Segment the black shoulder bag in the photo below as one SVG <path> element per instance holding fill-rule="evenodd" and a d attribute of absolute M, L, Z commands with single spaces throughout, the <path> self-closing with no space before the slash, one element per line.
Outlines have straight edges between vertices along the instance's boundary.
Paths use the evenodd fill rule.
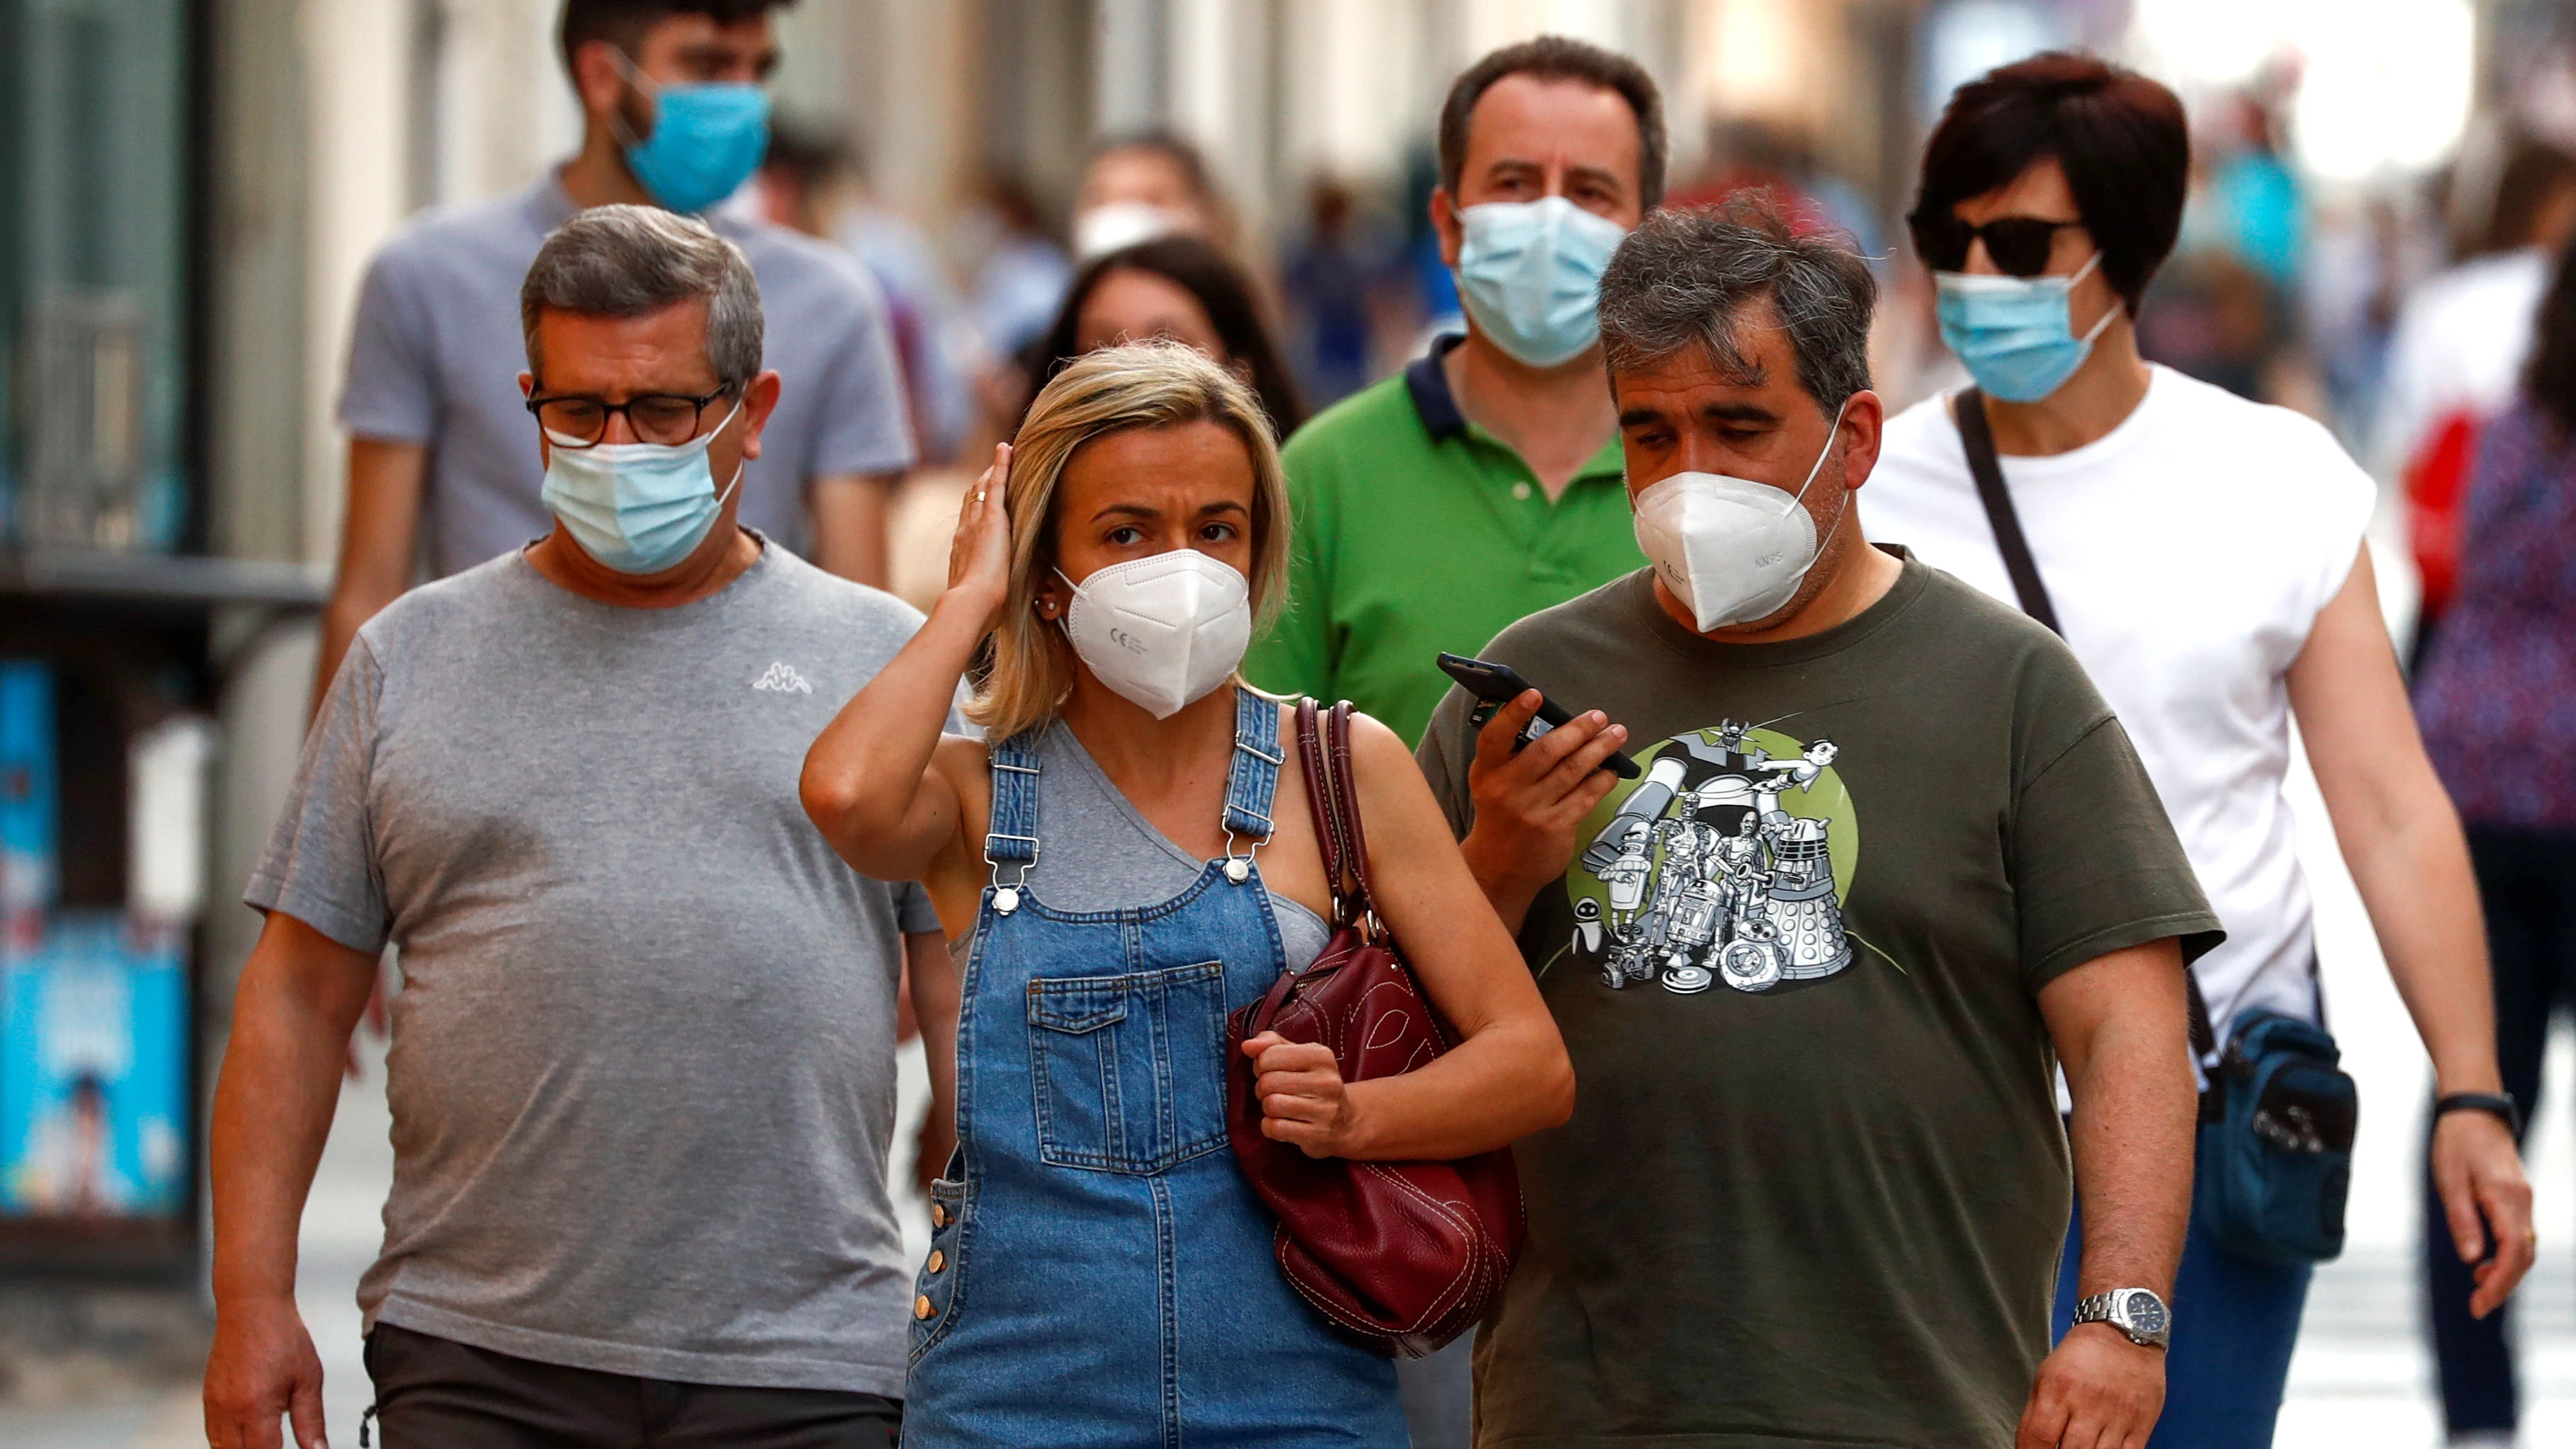
<path fill-rule="evenodd" d="M 2209 1012 L 2195 972 L 2185 968 L 2190 1045 L 2210 1082 L 2200 1101 L 2194 1214 L 2228 1246 L 2261 1260 L 2290 1264 L 2330 1261 L 2341 1253 L 2357 1114 L 2357 1085 L 2339 1066 L 2339 1047 L 2322 1027 L 2279 1012 L 2256 1008 L 2239 1014 L 2223 1057 L 2211 1064 L 2217 1049 Z M 1971 475 L 2022 610 L 2054 633 L 2062 631 L 2002 476 L 1981 392 L 1969 387 L 1955 398 L 1955 417 Z"/>

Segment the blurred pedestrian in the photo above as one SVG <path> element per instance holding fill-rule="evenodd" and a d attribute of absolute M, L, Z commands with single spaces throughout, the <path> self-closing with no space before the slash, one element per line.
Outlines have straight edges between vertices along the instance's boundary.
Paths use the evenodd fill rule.
<path fill-rule="evenodd" d="M 1012 362 L 1041 335 L 1058 310 L 1076 268 L 1063 249 L 1048 233 L 1035 198 L 1021 179 L 1007 175 L 990 178 L 975 218 L 990 231 L 976 275 L 971 310 L 987 364 Z M 1026 395 L 1025 386 L 1012 388 L 1007 406 L 1017 408 Z"/>
<path fill-rule="evenodd" d="M 1471 654 L 1508 624 L 1631 571 L 1641 563 L 1622 486 L 1616 415 L 1602 383 L 1594 308 L 1597 280 L 1619 238 L 1661 199 L 1666 139 L 1657 88 L 1637 62 L 1579 41 L 1546 36 L 1484 56 L 1454 82 L 1439 118 L 1441 181 L 1429 209 L 1465 304 L 1468 326 L 1392 377 L 1327 410 L 1293 438 L 1284 454 L 1299 524 L 1287 612 L 1255 648 L 1246 669 L 1265 688 L 1351 700 L 1412 740 L 1447 687 L 1433 660 L 1440 650 Z"/>
<path fill-rule="evenodd" d="M 2537 336 L 2516 402 L 2485 431 L 2465 501 L 2458 591 L 2415 689 L 2425 742 L 2462 814 L 2485 912 L 2504 1091 L 2519 1105 L 2525 1131 L 2539 1104 L 2543 1060 L 2553 1021 L 2576 1006 L 2576 715 L 2569 708 L 2576 695 L 2576 248 L 2563 251 L 2538 316 Z M 2480 1318 L 2469 1312 L 2474 1276 L 2454 1250 L 2445 1194 L 2428 1180 L 2424 1216 L 2430 1313 L 2448 1431 L 2454 1444 L 2510 1445 L 2519 1422 L 2519 1390 L 2504 1306 Z"/>
<path fill-rule="evenodd" d="M 2003 67 L 1959 88 L 1927 144 L 1912 227 L 1916 251 L 1935 273 L 1942 331 L 1977 388 L 1924 402 L 1891 421 L 1864 514 L 1871 538 L 1910 546 L 1926 563 L 2051 620 L 2087 667 L 2131 735 L 2229 938 L 2193 966 L 2216 1044 L 2236 1053 L 2249 1026 L 2286 1019 L 2312 1032 L 2322 1017 L 2310 908 L 2283 789 L 2294 719 L 2389 965 L 2431 1056 L 2447 1104 L 2431 1152 L 2458 1254 L 2479 1261 L 2473 1311 L 2492 1312 L 2530 1264 L 2529 1190 L 2507 1125 L 2488 1112 L 2499 1086 L 2477 902 L 2457 818 L 2415 732 L 2363 541 L 2375 488 L 2320 425 L 2141 360 L 2134 330 L 2139 300 L 2180 227 L 2189 149 L 2182 105 L 2162 84 L 2087 56 L 2054 52 Z M 2203 1192 L 2180 1268 L 2166 1410 L 2153 1442 L 2182 1449 L 2269 1445 L 2311 1272 L 2312 1249 L 2226 1236 Z M 2070 1230 L 2056 1312 L 2062 1333 L 2093 1281 L 2078 1269 L 2091 1223 Z M 1984 497 L 1968 438 L 1990 436 L 1996 469 Z"/>
<path fill-rule="evenodd" d="M 2067 649 L 2041 629 L 1921 561 L 1867 546 L 1851 513 L 1878 451 L 1882 412 L 1866 373 L 1872 273 L 1838 238 L 1803 236 L 1758 192 L 1715 210 L 1654 212 L 1621 244 L 1601 284 L 1599 315 L 1637 527 L 1653 566 L 1509 627 L 1486 651 L 1582 714 L 1522 748 L 1535 690 L 1479 726 L 1463 690 L 1441 702 L 1419 755 L 1486 896 L 1513 927 L 1565 1039 L 1581 1087 L 1574 1120 L 1517 1146 L 1530 1239 L 1476 1353 L 1476 1433 L 1483 1444 L 2085 1446 L 2138 1444 L 2162 1396 L 2164 1306 L 2187 1215 L 2192 1087 L 2184 1055 L 2183 963 L 2221 935 L 2128 740 Z M 2100 1318 L 2048 1350 L 2048 1291 L 2058 1269 L 2070 1182 L 2102 1231 L 2068 1270 Z M 2063 1060 L 2079 1104 L 2072 1154 L 2051 1096 L 2050 1059 Z M 1629 749 L 1643 776 L 1630 784 L 1599 768 L 1611 748 Z"/>
<path fill-rule="evenodd" d="M 1202 237 L 1230 250 L 1234 241 L 1231 210 L 1218 191 L 1202 153 L 1194 144 L 1173 133 L 1156 130 L 1115 137 L 1095 147 L 1077 190 L 1072 230 L 1074 257 L 1079 264 L 1136 243 L 1175 233 Z"/>
<path fill-rule="evenodd" d="M 1282 291 L 1290 316 L 1291 349 L 1301 387 L 1321 407 L 1360 390 L 1370 381 L 1380 321 L 1387 308 L 1384 294 L 1393 275 L 1392 256 L 1362 225 L 1351 188 L 1337 180 L 1319 177 L 1309 188 L 1307 230 L 1281 266 Z"/>
<path fill-rule="evenodd" d="M 548 238 L 524 282 L 524 396 L 555 527 L 542 541 L 402 597 L 361 629 L 316 721 L 286 808 L 245 896 L 268 920 L 242 976 L 210 1130 L 217 1330 L 205 1390 L 209 1443 L 268 1449 L 285 1413 L 305 1449 L 322 1443 L 320 1366 L 294 1303 L 297 1224 L 334 1108 L 341 1051 L 389 940 L 403 950 L 387 1082 L 395 1157 L 383 1249 L 359 1288 L 375 1402 L 388 1445 L 683 1442 L 754 1446 L 891 1446 L 903 1391 L 904 1242 L 887 1194 L 900 921 L 895 890 L 845 868 L 803 817 L 793 764 L 826 721 L 919 626 L 919 616 L 882 593 L 827 576 L 742 524 L 742 478 L 774 436 L 782 382 L 764 359 L 760 295 L 744 251 L 700 221 L 639 205 L 587 210 Z"/>
<path fill-rule="evenodd" d="M 1819 161 L 1810 137 L 1780 120 L 1758 117 L 1729 117 L 1710 122 L 1699 175 L 1676 189 L 1667 204 L 1686 208 L 1716 203 L 1741 190 L 1765 190 L 1802 233 L 1821 230 L 1845 236 L 1866 259 L 1885 255 L 1875 207 L 1853 186 Z"/>
<path fill-rule="evenodd" d="M 775 125 L 760 177 L 764 213 L 776 224 L 843 247 L 858 259 L 881 289 L 906 385 L 910 427 L 926 463 L 949 460 L 972 414 L 972 395 L 955 355 L 963 323 L 959 301 L 932 239 L 920 225 L 874 196 L 860 160 L 850 145 L 808 126 L 784 122 Z"/>
<path fill-rule="evenodd" d="M 917 1281 L 905 1445 L 1397 1445 L 1406 1433 L 1391 1364 L 1333 1328 L 1292 1290 L 1274 1254 L 1275 1225 L 1227 1148 L 1227 1021 L 1324 948 L 1334 897 L 1305 800 L 1290 707 L 1242 685 L 1235 668 L 1256 616 L 1282 586 L 1289 512 L 1268 418 L 1237 376 L 1184 346 L 1148 343 L 1095 350 L 1057 375 L 965 503 L 948 587 L 923 630 L 812 746 L 803 791 L 820 831 L 861 871 L 920 881 L 974 931 L 961 1032 L 959 1173 L 934 1186 L 934 1246 Z M 1375 897 L 1457 1046 L 1401 1076 L 1344 1084 L 1328 1047 L 1250 1038 L 1263 1135 L 1317 1156 L 1372 1161 L 1454 1160 L 1564 1122 L 1573 1082 L 1534 985 L 1468 873 L 1400 739 L 1361 718 L 1351 756 Z M 992 665 L 969 709 L 984 737 L 941 733 L 962 675 L 988 643 Z"/>
<path fill-rule="evenodd" d="M 585 115 L 582 150 L 516 194 L 424 214 L 383 247 L 369 267 L 359 300 L 339 419 L 351 436 L 338 574 L 325 616 L 315 695 L 327 688 L 356 629 L 420 577 L 446 577 L 516 548 L 548 530 L 525 415 L 506 360 L 518 344 L 517 287 L 545 237 L 587 206 L 647 202 L 694 214 L 725 200 L 762 161 L 770 102 L 762 86 L 780 59 L 771 12 L 793 0 L 565 0 L 559 27 L 560 51 Z M 769 311 L 793 323 L 773 330 L 767 362 L 786 380 L 766 455 L 747 470 L 739 507 L 746 522 L 832 572 L 871 583 L 885 580 L 885 494 L 913 459 L 894 344 L 877 288 L 847 255 L 773 225 L 713 219 L 750 257 Z"/>
<path fill-rule="evenodd" d="M 2373 446 L 2378 474 L 2403 490 L 2410 545 L 2423 586 L 2417 627 L 2419 659 L 2447 610 L 2461 560 L 2459 531 L 2465 487 L 2481 428 L 2513 404 L 2534 335 L 2534 320 L 2560 251 L 2576 233 L 2576 157 L 2538 140 L 2516 141 L 2498 177 L 2487 226 L 2468 257 L 2418 285 L 2405 301 L 2391 336 Z"/>
<path fill-rule="evenodd" d="M 1092 260 L 1077 276 L 1052 327 L 1040 344 L 1039 388 L 1078 358 L 1104 347 L 1146 340 L 1180 341 L 1230 369 L 1254 390 L 1278 438 L 1285 438 L 1306 420 L 1297 389 L 1263 319 L 1249 279 L 1225 254 L 1203 238 L 1177 234 L 1130 246 Z"/>

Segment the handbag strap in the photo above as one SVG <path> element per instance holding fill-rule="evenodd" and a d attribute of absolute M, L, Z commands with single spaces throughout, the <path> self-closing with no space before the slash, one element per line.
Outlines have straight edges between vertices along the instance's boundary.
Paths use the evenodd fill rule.
<path fill-rule="evenodd" d="M 1301 769 L 1314 829 L 1328 887 L 1332 914 L 1330 923 L 1336 930 L 1350 924 L 1352 913 L 1350 895 L 1345 889 L 1344 846 L 1332 792 L 1319 709 L 1314 698 L 1301 698 L 1295 712 Z"/>
<path fill-rule="evenodd" d="M 1970 471 L 1995 542 L 2023 612 L 2062 638 L 2063 632 L 2003 477 L 1981 390 L 1969 386 L 1955 398 L 1955 418 Z M 2217 1051 L 2212 1019 L 2195 971 L 2185 966 L 2188 1037 L 2196 1057 L 2204 1062 Z"/>
<path fill-rule="evenodd" d="M 1383 942 L 1388 932 L 1374 908 L 1374 893 L 1366 839 L 1362 822 L 1351 746 L 1353 705 L 1345 699 L 1335 704 L 1329 716 L 1326 740 L 1333 790 L 1333 810 L 1340 838 L 1342 863 L 1353 883 L 1352 903 L 1356 908 L 1357 922 L 1372 941 Z"/>
<path fill-rule="evenodd" d="M 1302 772 L 1318 846 L 1327 879 L 1332 915 L 1330 924 L 1336 933 L 1375 918 L 1366 908 L 1365 862 L 1355 871 L 1348 871 L 1356 819 L 1347 818 L 1337 781 L 1347 777 L 1348 703 L 1337 705 L 1328 727 L 1314 698 L 1304 696 L 1296 705 L 1295 724 Z M 1269 1027 L 1305 970 L 1292 965 L 1277 978 L 1251 1012 L 1244 1036 L 1256 1036 Z"/>

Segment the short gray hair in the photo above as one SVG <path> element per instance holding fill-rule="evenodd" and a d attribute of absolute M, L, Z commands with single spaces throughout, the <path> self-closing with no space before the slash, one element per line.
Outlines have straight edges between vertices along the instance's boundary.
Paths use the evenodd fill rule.
<path fill-rule="evenodd" d="M 1605 361 L 1612 378 L 1696 349 L 1732 378 L 1753 383 L 1761 373 L 1738 335 L 1745 307 L 1766 298 L 1788 333 L 1801 385 L 1828 414 L 1840 408 L 1852 393 L 1870 388 L 1867 348 L 1877 284 L 1865 260 L 1846 244 L 1822 234 L 1800 235 L 1768 195 L 1752 191 L 1714 206 L 1653 212 L 1620 244 L 1599 285 L 1599 318 Z"/>
<path fill-rule="evenodd" d="M 522 322 L 530 370 L 538 371 L 537 327 L 541 314 L 549 309 L 583 315 L 626 318 L 648 315 L 694 298 L 707 300 L 706 360 L 725 389 L 738 391 L 759 373 L 763 347 L 763 321 L 758 284 L 741 250 L 702 221 L 651 206 L 618 204 L 586 209 L 547 237 L 526 276 L 521 293 Z"/>

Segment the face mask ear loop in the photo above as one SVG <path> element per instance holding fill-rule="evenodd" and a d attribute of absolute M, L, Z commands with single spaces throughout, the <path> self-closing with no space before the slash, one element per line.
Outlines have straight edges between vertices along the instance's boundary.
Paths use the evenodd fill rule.
<path fill-rule="evenodd" d="M 622 77 L 653 106 L 655 123 L 658 127 L 660 86 L 620 49 L 612 45 L 611 54 L 618 62 Z M 643 145 L 645 140 L 634 135 L 624 119 L 623 109 L 612 111 L 612 136 L 622 148 Z"/>
<path fill-rule="evenodd" d="M 2122 308 L 2122 301 L 2115 295 L 2114 302 L 2080 340 L 2089 347 L 2109 325 L 2112 319 Z M 2093 271 L 2101 262 L 2103 253 L 2097 250 L 2085 265 L 2067 279 L 2070 301 L 2072 288 Z"/>
<path fill-rule="evenodd" d="M 1838 408 L 1823 448 L 1788 508 L 1783 510 L 1782 516 L 1802 504 L 1804 496 L 1820 473 L 1823 462 L 1830 456 L 1833 445 L 1839 434 L 1839 427 L 1847 412 L 1850 396 L 1849 394 Z"/>
<path fill-rule="evenodd" d="M 748 459 L 738 461 L 735 472 L 716 500 L 716 507 L 720 512 L 734 492 L 747 468 Z M 705 435 L 705 442 L 711 446 L 713 439 L 723 431 L 741 411 L 742 403 L 739 399 L 735 406 L 717 428 Z"/>

